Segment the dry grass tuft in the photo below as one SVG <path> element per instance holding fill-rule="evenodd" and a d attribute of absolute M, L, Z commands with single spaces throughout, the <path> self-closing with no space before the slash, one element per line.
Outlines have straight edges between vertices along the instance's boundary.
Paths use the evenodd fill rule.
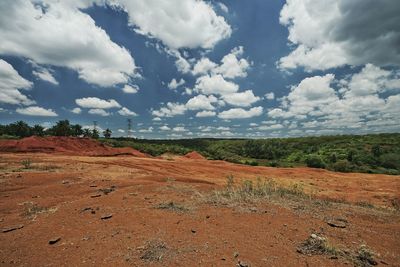
<path fill-rule="evenodd" d="M 354 258 L 356 259 L 354 261 L 356 266 L 364 267 L 368 267 L 377 265 L 378 264 L 376 260 L 374 259 L 375 253 L 366 246 L 364 245 L 362 245 L 356 253 Z"/>
<path fill-rule="evenodd" d="M 310 256 L 315 255 L 326 255 L 332 258 L 341 258 L 350 262 L 351 262 L 355 265 L 353 266 L 366 267 L 376 266 L 379 263 L 374 259 L 375 253 L 366 246 L 362 245 L 357 251 L 352 252 L 348 250 L 342 250 L 336 247 L 329 243 L 325 237 L 323 237 L 313 234 L 311 236 L 302 243 L 301 243 L 297 249 L 297 252 L 306 255 Z"/>
<path fill-rule="evenodd" d="M 163 241 L 159 239 L 154 239 L 156 240 L 151 240 L 146 243 L 142 249 L 143 251 L 142 256 L 141 254 L 140 259 L 151 262 L 160 261 L 162 260 L 168 250 L 166 245 Z"/>
<path fill-rule="evenodd" d="M 315 234 L 312 234 L 309 238 L 302 243 L 301 244 L 297 249 L 297 253 L 298 252 L 305 255 L 328 255 L 332 256 L 337 257 L 342 254 L 342 252 L 329 243 L 326 238 L 319 236 Z"/>
<path fill-rule="evenodd" d="M 176 203 L 172 201 L 169 202 L 161 203 L 154 208 L 165 210 L 168 210 L 176 212 L 186 212 L 190 210 L 189 208 L 183 205 Z"/>
<path fill-rule="evenodd" d="M 57 209 L 56 207 L 50 208 L 43 207 L 36 204 L 32 202 L 26 202 L 22 204 L 24 205 L 24 211 L 22 214 L 22 216 L 26 217 L 26 218 L 34 220 L 39 214 L 48 213 L 53 213 L 57 211 Z"/>

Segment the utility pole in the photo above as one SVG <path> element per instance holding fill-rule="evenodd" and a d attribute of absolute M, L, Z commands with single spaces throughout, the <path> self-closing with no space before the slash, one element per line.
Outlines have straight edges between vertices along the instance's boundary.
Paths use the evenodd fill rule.
<path fill-rule="evenodd" d="M 132 119 L 128 118 L 127 120 L 128 126 L 128 138 L 131 138 L 132 128 Z"/>
<path fill-rule="evenodd" d="M 93 121 L 93 131 L 97 130 L 97 121 Z"/>

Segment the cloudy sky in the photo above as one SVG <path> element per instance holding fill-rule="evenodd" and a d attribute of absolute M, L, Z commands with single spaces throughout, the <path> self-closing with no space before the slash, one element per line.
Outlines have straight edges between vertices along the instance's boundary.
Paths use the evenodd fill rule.
<path fill-rule="evenodd" d="M 355 133 L 400 132 L 400 0 L 290 0 L 264 1 L 222 0 L 214 1 L 186 0 L 1 0 L 0 8 L 0 123 L 8 123 L 20 120 L 47 126 L 63 118 L 84 125 L 90 125 L 96 120 L 101 129 L 110 128 L 116 136 L 127 135 L 127 118 L 133 119 L 134 136 L 148 138 L 236 137 L 275 137 Z"/>

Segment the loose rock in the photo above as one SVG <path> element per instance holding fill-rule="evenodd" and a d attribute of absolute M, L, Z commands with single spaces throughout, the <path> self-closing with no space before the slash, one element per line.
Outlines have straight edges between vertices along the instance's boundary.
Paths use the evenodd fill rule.
<path fill-rule="evenodd" d="M 2 231 L 4 233 L 10 232 L 16 230 L 21 229 L 25 226 L 21 224 L 22 225 L 19 225 L 11 227 L 4 228 Z"/>
<path fill-rule="evenodd" d="M 61 237 L 57 237 L 55 238 L 51 239 L 47 242 L 51 245 L 55 244 L 61 240 Z"/>
<path fill-rule="evenodd" d="M 100 218 L 103 220 L 106 220 L 112 218 L 113 215 L 111 214 L 106 214 L 108 215 L 104 215 Z"/>
<path fill-rule="evenodd" d="M 346 228 L 347 224 L 347 220 L 343 219 L 339 219 L 341 218 L 338 219 L 328 220 L 327 223 L 329 226 L 339 228 Z"/>

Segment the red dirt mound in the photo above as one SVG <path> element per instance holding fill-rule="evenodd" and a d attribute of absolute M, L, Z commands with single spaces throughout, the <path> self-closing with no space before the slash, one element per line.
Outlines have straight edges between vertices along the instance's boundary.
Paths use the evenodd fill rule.
<path fill-rule="evenodd" d="M 205 160 L 206 158 L 202 156 L 202 155 L 195 151 L 191 151 L 193 152 L 190 152 L 183 156 L 186 158 L 191 159 Z"/>
<path fill-rule="evenodd" d="M 39 137 L 33 136 L 17 140 L 0 140 L 0 152 L 30 152 L 53 153 L 58 153 L 78 155 L 101 156 L 132 155 L 138 157 L 148 157 L 147 155 L 129 147 L 119 148 L 115 148 L 111 147 L 92 139 L 75 137 Z"/>

